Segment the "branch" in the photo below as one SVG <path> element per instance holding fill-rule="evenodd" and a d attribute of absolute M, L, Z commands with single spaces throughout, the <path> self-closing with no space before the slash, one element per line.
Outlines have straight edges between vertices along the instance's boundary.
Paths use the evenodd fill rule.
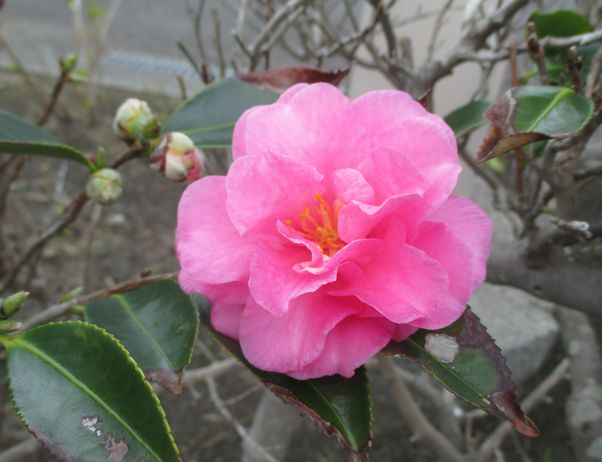
<path fill-rule="evenodd" d="M 107 289 L 102 289 L 80 297 L 58 304 L 50 306 L 23 323 L 22 331 L 30 328 L 53 320 L 67 313 L 72 306 L 85 304 L 92 300 L 109 296 L 113 294 L 126 292 L 159 281 L 164 280 L 173 279 L 177 276 L 177 272 L 171 272 L 153 276 L 141 277 L 123 282 Z"/>
<path fill-rule="evenodd" d="M 75 197 L 68 209 L 68 212 L 59 220 L 55 222 L 46 229 L 35 239 L 30 244 L 26 252 L 17 262 L 9 273 L 0 284 L 1 287 L 8 287 L 14 282 L 23 268 L 38 251 L 42 249 L 49 240 L 72 224 L 77 218 L 89 200 L 89 197 L 83 192 Z"/>
<path fill-rule="evenodd" d="M 265 51 L 263 47 L 264 44 L 283 21 L 296 12 L 299 8 L 303 7 L 306 0 L 289 0 L 287 3 L 277 10 L 267 23 L 263 27 L 250 47 L 249 46 L 248 52 L 251 61 L 250 66 L 251 71 L 255 70 L 261 55 Z M 241 40 L 237 32 L 234 32 L 234 37 L 237 41 Z M 242 49 L 245 51 L 246 47 Z"/>
<path fill-rule="evenodd" d="M 26 457 L 38 450 L 39 446 L 38 442 L 32 437 L 28 437 L 28 438 L 12 447 L 5 450 L 0 454 L 0 462 L 19 462 L 23 461 Z"/>
<path fill-rule="evenodd" d="M 408 423 L 416 432 L 421 434 L 432 443 L 443 459 L 452 462 L 465 462 L 465 456 L 442 434 L 431 424 L 421 411 L 417 405 L 402 377 L 398 374 L 394 359 L 390 357 L 378 357 L 379 363 L 384 376 L 391 386 L 391 390 L 394 395 L 399 407 L 406 418 Z"/>
<path fill-rule="evenodd" d="M 191 369 L 185 370 L 182 382 L 182 385 L 189 385 L 200 381 L 205 380 L 209 377 L 214 377 L 230 370 L 240 364 L 237 360 L 233 358 L 227 359 L 212 363 L 206 366 L 195 369 Z"/>
<path fill-rule="evenodd" d="M 543 268 L 534 269 L 528 267 L 522 256 L 522 251 L 517 244 L 505 244 L 499 243 L 493 247 L 493 251 L 488 263 L 487 281 L 494 284 L 507 285 L 523 290 L 545 300 L 581 311 L 598 315 L 602 315 L 602 306 L 600 302 L 602 298 L 602 272 L 570 261 L 560 253 L 553 255 Z"/>
<path fill-rule="evenodd" d="M 566 350 L 570 356 L 570 372 L 571 392 L 565 404 L 566 420 L 576 455 L 576 461 L 583 462 L 594 462 L 595 457 L 590 455 L 588 450 L 595 442 L 596 438 L 602 435 L 602 414 L 598 412 L 583 412 L 589 409 L 599 409 L 602 404 L 602 394 L 597 392 L 602 384 L 602 360 L 595 331 L 586 314 L 567 309 L 561 309 L 558 314 L 561 327 L 562 339 Z"/>
<path fill-rule="evenodd" d="M 459 44 L 455 47 L 453 52 L 437 60 L 426 62 L 419 70 L 419 77 L 416 92 L 423 92 L 433 87 L 436 82 L 443 77 L 450 74 L 455 66 L 463 62 L 470 60 L 474 60 L 478 56 L 480 61 L 484 55 L 483 52 L 475 53 L 483 48 L 488 38 L 495 32 L 509 24 L 516 13 L 528 4 L 530 0 L 513 0 L 505 6 L 497 10 L 486 18 L 477 23 L 466 32 L 460 40 Z M 495 53 L 490 56 L 495 60 L 499 60 L 499 56 L 506 58 L 510 55 L 506 51 L 503 54 Z"/>
<path fill-rule="evenodd" d="M 449 11 L 452 5 L 454 0 L 447 0 L 446 4 L 443 6 L 438 14 L 431 34 L 431 38 L 427 50 L 427 54 L 426 61 L 431 61 L 434 55 L 435 49 L 437 44 L 437 40 L 441 31 L 445 17 Z"/>
<path fill-rule="evenodd" d="M 255 450 L 262 459 L 268 462 L 279 462 L 273 457 L 251 437 L 245 428 L 235 418 L 226 407 L 220 397 L 214 381 L 212 377 L 207 377 L 206 381 L 210 397 L 216 407 L 225 420 L 232 424 L 241 439 L 247 444 Z"/>
<path fill-rule="evenodd" d="M 525 412 L 529 412 L 533 408 L 548 394 L 550 390 L 562 380 L 567 372 L 570 364 L 569 360 L 565 358 L 559 363 L 549 376 L 544 379 L 535 389 L 531 394 L 522 401 L 522 406 Z M 512 430 L 512 425 L 508 422 L 504 422 L 497 427 L 480 446 L 477 456 L 477 461 L 484 462 L 488 460 L 493 452 L 497 449 Z"/>

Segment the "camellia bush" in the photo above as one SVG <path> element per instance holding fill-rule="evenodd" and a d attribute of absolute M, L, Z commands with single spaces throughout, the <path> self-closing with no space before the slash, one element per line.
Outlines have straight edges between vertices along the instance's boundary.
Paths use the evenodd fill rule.
<path fill-rule="evenodd" d="M 519 287 L 547 300 L 599 315 L 600 270 L 566 257 L 565 248 L 586 245 L 600 235 L 602 223 L 583 220 L 578 209 L 586 199 L 575 199 L 579 182 L 600 174 L 600 158 L 586 159 L 588 142 L 602 122 L 601 31 L 577 11 L 527 12 L 528 2 L 514 0 L 491 12 L 472 10 L 459 48 L 416 69 L 394 33 L 388 4 L 370 0 L 373 16 L 364 30 L 359 27 L 348 38 L 327 37 L 317 44 L 306 44 L 305 54 L 320 53 L 318 64 L 336 53 L 352 61 L 362 46 L 396 89 L 372 91 L 351 100 L 339 87 L 349 71 L 328 71 L 308 66 L 256 69 L 277 38 L 259 35 L 250 47 L 240 43 L 249 65 L 231 77 L 201 69 L 206 86 L 162 119 L 143 101 L 130 97 L 116 110 L 113 131 L 127 147 L 121 156 L 92 155 L 64 143 L 41 127 L 52 114 L 63 87 L 78 80 L 75 56 L 64 58 L 50 104 L 37 124 L 0 111 L 0 151 L 6 154 L 4 170 L 39 156 L 68 160 L 77 165 L 88 182 L 59 219 L 33 238 L 24 252 L 3 270 L 0 339 L 2 362 L 13 406 L 29 432 L 59 461 L 176 461 L 181 459 L 155 386 L 180 394 L 197 336 L 214 339 L 271 392 L 312 419 L 323 432 L 336 436 L 351 461 L 368 461 L 372 440 L 372 403 L 367 362 L 375 357 L 412 416 L 413 426 L 448 460 L 487 461 L 511 427 L 525 437 L 538 437 L 539 429 L 522 411 L 504 356 L 468 303 L 484 279 Z M 119 167 L 129 162 L 144 162 L 168 180 L 187 183 L 172 227 L 179 267 L 169 274 L 147 274 L 89 294 L 74 293 L 27 318 L 18 318 L 29 291 L 18 276 L 49 240 L 70 227 L 90 201 L 107 206 L 119 200 L 125 187 Z M 441 385 L 470 406 L 507 421 L 477 448 L 456 447 L 424 419 L 395 370 L 402 360 L 417 363 Z M 434 115 L 429 91 L 458 64 L 478 61 L 486 78 L 497 62 L 508 62 L 511 82 L 497 101 L 484 100 L 484 91 L 444 118 Z M 453 193 L 461 168 L 460 158 L 492 187 L 496 207 L 512 214 L 518 229 L 511 248 L 492 249 L 492 220 L 477 204 Z M 306 27 L 297 17 L 313 17 L 310 2 L 292 1 L 283 4 L 265 24 L 269 33 L 283 27 Z M 232 160 L 224 174 L 207 175 L 207 163 L 216 157 Z M 489 124 L 477 152 L 468 153 L 469 140 L 477 128 Z M 538 389 L 543 394 L 568 370 L 564 361 Z M 382 30 L 388 50 L 383 54 L 372 40 Z M 520 40 L 508 38 L 515 22 L 522 26 Z M 586 445 L 583 460 L 594 460 L 596 447 Z M 266 460 L 276 460 L 251 439 Z M 597 422 L 580 434 L 586 440 Z M 369 64 L 360 55 L 355 62 L 360 66 Z M 208 381 L 210 395 L 215 393 L 215 383 Z"/>

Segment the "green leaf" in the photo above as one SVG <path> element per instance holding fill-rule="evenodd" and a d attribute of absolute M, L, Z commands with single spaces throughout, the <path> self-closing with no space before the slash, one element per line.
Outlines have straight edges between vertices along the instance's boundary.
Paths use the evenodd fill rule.
<path fill-rule="evenodd" d="M 234 78 L 228 78 L 209 85 L 184 103 L 170 116 L 163 130 L 163 134 L 174 131 L 183 132 L 189 136 L 198 148 L 226 148 L 231 146 L 233 128 L 236 122 L 245 110 L 256 105 L 269 104 L 275 101 L 279 95 L 271 91 L 263 90 Z"/>
<path fill-rule="evenodd" d="M 385 352 L 407 358 L 419 363 L 437 380 L 450 391 L 468 403 L 492 415 L 508 419 L 520 433 L 533 437 L 540 434 L 536 426 L 523 412 L 518 404 L 514 385 L 511 380 L 510 372 L 500 350 L 477 317 L 467 308 L 462 317 L 451 325 L 441 330 L 433 331 L 420 330 L 403 342 L 393 342 L 386 348 Z"/>
<path fill-rule="evenodd" d="M 492 104 L 488 101 L 482 100 L 476 100 L 464 105 L 448 114 L 444 119 L 446 123 L 450 126 L 456 135 L 458 137 L 467 133 L 479 127 L 484 124 L 486 120 L 483 115 L 484 111 Z"/>
<path fill-rule="evenodd" d="M 592 117 L 594 106 L 591 100 L 566 87 L 546 86 L 519 86 L 511 89 L 507 92 L 484 113 L 490 124 L 490 131 L 479 149 L 478 156 L 479 161 L 485 161 L 534 142 L 547 139 L 567 137 L 581 130 Z"/>
<path fill-rule="evenodd" d="M 194 343 L 198 332 L 199 322 L 197 309 L 188 295 L 184 294 L 175 282 L 166 280 L 157 282 L 126 293 L 95 300 L 87 304 L 85 312 L 86 320 L 102 327 L 115 336 L 126 348 L 134 358 L 149 380 L 156 382 L 173 393 L 181 394 L 182 369 L 190 362 Z"/>
<path fill-rule="evenodd" d="M 65 159 L 79 163 L 87 167 L 91 170 L 94 170 L 94 166 L 90 160 L 80 151 L 63 143 L 52 135 L 41 128 L 11 114 L 4 111 L 0 111 L 0 152 L 11 154 L 18 154 L 35 155 Z"/>
<path fill-rule="evenodd" d="M 542 13 L 534 12 L 529 19 L 535 24 L 536 35 L 540 38 L 549 36 L 566 37 L 583 34 L 593 31 L 594 27 L 587 18 L 578 12 L 573 10 L 559 10 L 549 13 Z"/>
<path fill-rule="evenodd" d="M 164 412 L 156 396 L 140 370 L 124 348 L 109 334 L 96 326 L 80 322 L 63 322 L 44 325 L 2 341 L 7 349 L 10 387 L 14 405 L 30 432 L 57 458 L 64 461 L 90 461 L 94 460 L 174 462 L 180 460 Z"/>
<path fill-rule="evenodd" d="M 215 331 L 210 324 L 208 303 L 199 297 L 197 301 L 204 324 L 217 341 L 233 355 L 270 390 L 286 402 L 297 407 L 306 415 L 313 419 L 320 428 L 329 435 L 334 434 L 349 453 L 356 458 L 351 460 L 367 460 L 372 434 L 372 405 L 368 378 L 364 367 L 358 369 L 353 377 L 348 379 L 338 375 L 308 380 L 297 380 L 282 374 L 267 372 L 258 369 L 251 365 L 244 357 L 238 342 Z"/>

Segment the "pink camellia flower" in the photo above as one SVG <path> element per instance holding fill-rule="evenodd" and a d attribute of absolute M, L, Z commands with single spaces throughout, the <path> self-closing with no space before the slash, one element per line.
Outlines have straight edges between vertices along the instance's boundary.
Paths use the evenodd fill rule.
<path fill-rule="evenodd" d="M 399 91 L 372 91 L 353 101 L 329 84 L 299 84 L 289 89 L 274 104 L 248 109 L 234 127 L 233 164 L 226 176 L 209 176 L 189 186 L 179 203 L 176 245 L 181 268 L 179 282 L 184 291 L 202 293 L 212 301 L 211 322 L 216 330 L 239 341 L 246 359 L 258 368 L 304 379 L 336 374 L 347 377 L 392 340 L 401 341 L 420 328 L 437 329 L 449 325 L 463 313 L 467 301 L 484 278 L 492 231 L 491 221 L 479 207 L 466 199 L 450 195 L 460 171 L 454 134 L 441 118 L 428 112 L 407 94 Z"/>

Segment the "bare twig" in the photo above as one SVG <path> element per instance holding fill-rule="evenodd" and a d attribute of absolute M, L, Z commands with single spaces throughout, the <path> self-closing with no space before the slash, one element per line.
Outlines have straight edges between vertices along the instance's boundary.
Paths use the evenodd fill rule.
<path fill-rule="evenodd" d="M 0 287 L 5 288 L 11 285 L 16 279 L 25 266 L 46 244 L 49 240 L 74 223 L 89 201 L 89 197 L 85 192 L 81 192 L 75 197 L 67 208 L 67 212 L 63 216 L 48 227 L 39 235 L 31 241 L 25 252 L 1 282 Z M 110 168 L 116 169 L 138 156 L 142 147 L 140 143 L 135 142 L 129 150 L 111 164 Z"/>
<path fill-rule="evenodd" d="M 218 60 L 219 68 L 219 74 L 220 78 L 225 77 L 226 70 L 226 66 L 225 59 L 222 42 L 221 31 L 221 20 L 219 14 L 218 8 L 214 5 L 212 9 L 213 18 L 214 22 L 214 28 L 215 36 L 214 41 Z"/>
<path fill-rule="evenodd" d="M 268 462 L 279 462 L 272 456 L 251 437 L 247 431 L 230 412 L 224 404 L 219 395 L 215 382 L 211 376 L 207 376 L 206 381 L 210 397 L 212 401 L 220 413 L 235 429 L 239 436 L 245 443 L 256 451 L 262 459 Z"/>
<path fill-rule="evenodd" d="M 0 286 L 4 288 L 10 286 L 17 278 L 21 271 L 34 255 L 43 248 L 50 239 L 72 224 L 76 220 L 80 213 L 88 202 L 90 198 L 83 192 L 75 197 L 68 209 L 67 213 L 57 221 L 47 228 L 31 242 L 23 256 L 18 261 L 3 280 Z"/>
<path fill-rule="evenodd" d="M 445 4 L 441 9 L 438 14 L 431 34 L 431 38 L 427 50 L 427 55 L 426 60 L 431 61 L 433 57 L 439 35 L 441 31 L 445 17 L 448 13 L 453 4 L 454 0 L 448 0 Z"/>
<path fill-rule="evenodd" d="M 263 27 L 249 48 L 242 46 L 241 47 L 250 58 L 250 63 L 249 67 L 251 71 L 255 70 L 262 54 L 266 51 L 265 42 L 270 38 L 273 42 L 274 33 L 284 21 L 290 22 L 291 17 L 298 9 L 303 8 L 306 0 L 290 0 L 277 10 Z M 234 37 L 240 45 L 242 40 L 235 30 Z"/>
<path fill-rule="evenodd" d="M 50 99 L 42 115 L 39 119 L 37 123 L 39 126 L 43 126 L 47 123 L 54 111 L 58 102 L 60 96 L 66 84 L 68 83 L 69 79 L 70 70 L 66 69 L 61 69 L 60 75 L 55 84 L 52 91 Z"/>
<path fill-rule="evenodd" d="M 214 362 L 206 366 L 195 369 L 191 369 L 185 370 L 182 385 L 188 385 L 202 381 L 207 379 L 207 377 L 215 377 L 232 369 L 241 363 L 232 357 L 221 361 Z"/>
<path fill-rule="evenodd" d="M 529 34 L 527 40 L 527 47 L 532 61 L 536 64 L 538 71 L 540 84 L 544 85 L 548 84 L 547 68 L 546 67 L 544 50 L 540 43 L 535 30 L 535 26 L 533 22 L 528 22 L 528 28 Z M 516 57 L 516 46 L 514 50 L 510 50 L 511 57 Z M 513 86 L 517 85 L 513 82 Z"/>
<path fill-rule="evenodd" d="M 164 280 L 173 279 L 177 276 L 177 272 L 170 272 L 142 278 L 138 277 L 118 284 L 112 287 L 106 289 L 102 289 L 91 293 L 65 302 L 50 306 L 41 312 L 35 315 L 23 323 L 22 329 L 25 330 L 30 328 L 53 320 L 67 313 L 72 306 L 77 305 L 85 304 L 92 300 L 109 296 L 113 294 L 126 292 L 158 281 Z"/>
<path fill-rule="evenodd" d="M 596 85 L 602 64 L 602 47 L 600 47 L 592 59 L 589 72 L 587 76 L 586 83 L 585 95 L 593 98 Z"/>
<path fill-rule="evenodd" d="M 549 376 L 539 383 L 537 387 L 522 401 L 522 407 L 526 413 L 535 407 L 549 392 L 553 388 L 564 378 L 568 370 L 570 364 L 569 360 L 565 358 L 556 366 Z M 512 425 L 508 422 L 502 422 L 487 438 L 480 447 L 477 454 L 477 461 L 482 462 L 486 462 L 494 451 L 501 445 L 503 441 L 513 429 Z"/>
<path fill-rule="evenodd" d="M 14 65 L 15 69 L 21 76 L 26 85 L 27 85 L 35 98 L 38 101 L 39 105 L 43 107 L 46 103 L 45 97 L 42 91 L 30 75 L 25 69 L 19 57 L 0 32 L 0 47 L 6 51 Z"/>
<path fill-rule="evenodd" d="M 38 450 L 39 446 L 38 442 L 32 437 L 27 438 L 14 446 L 3 451 L 0 455 L 0 462 L 19 462 L 25 460 L 25 458 Z"/>
<path fill-rule="evenodd" d="M 402 377 L 397 373 L 397 369 L 393 358 L 389 357 L 378 357 L 379 364 L 384 375 L 391 385 L 391 390 L 394 395 L 399 406 L 407 420 L 409 425 L 417 432 L 424 436 L 429 441 L 445 460 L 452 462 L 465 462 L 465 456 L 442 434 L 429 422 L 417 405 Z"/>
<path fill-rule="evenodd" d="M 177 45 L 179 49 L 198 75 L 201 80 L 204 81 L 204 74 L 194 58 L 189 51 L 183 42 L 179 41 L 178 40 Z"/>
<path fill-rule="evenodd" d="M 382 7 L 382 0 L 370 0 L 371 5 L 376 9 L 382 8 L 382 13 L 379 14 L 379 19 L 382 26 L 387 47 L 387 56 L 392 62 L 397 62 L 399 57 L 397 42 L 397 38 L 388 13 L 387 8 L 383 8 Z"/>
<path fill-rule="evenodd" d="M 595 330 L 586 314 L 564 308 L 559 310 L 558 314 L 560 323 L 563 343 L 570 358 L 570 374 L 571 392 L 565 404 L 566 420 L 576 456 L 576 462 L 595 462 L 596 457 L 589 453 L 595 442 L 602 434 L 602 414 L 598 412 L 587 412 L 587 409 L 596 410 L 602 408 L 602 396 L 599 392 L 602 382 L 602 360 Z"/>

